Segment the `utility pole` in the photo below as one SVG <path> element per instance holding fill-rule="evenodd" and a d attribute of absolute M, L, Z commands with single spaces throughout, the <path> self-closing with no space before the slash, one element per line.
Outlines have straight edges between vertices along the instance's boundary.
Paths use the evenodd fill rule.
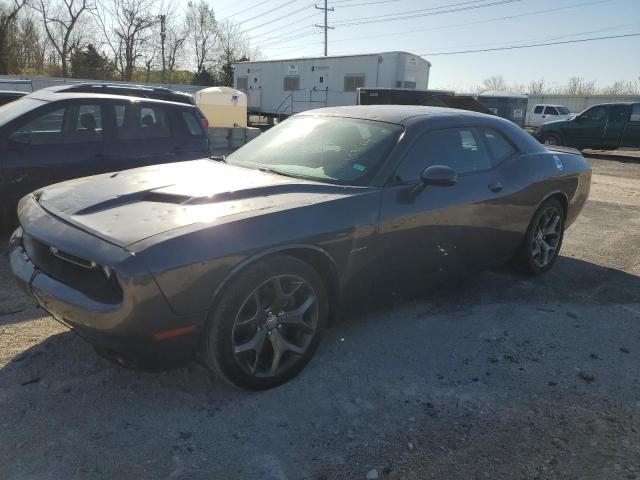
<path fill-rule="evenodd" d="M 324 28 L 324 56 L 328 56 L 328 29 L 335 29 L 335 27 L 328 27 L 328 11 L 334 11 L 334 7 L 328 8 L 327 4 L 328 0 L 324 0 L 324 7 L 318 7 L 316 4 L 315 7 L 316 9 L 324 11 L 324 25 L 320 25 L 316 24 L 315 26 L 319 28 Z"/>
<path fill-rule="evenodd" d="M 160 29 L 161 49 L 162 65 L 161 82 L 164 84 L 166 80 L 165 75 L 165 51 L 166 29 L 166 15 L 159 15 L 160 21 Z"/>

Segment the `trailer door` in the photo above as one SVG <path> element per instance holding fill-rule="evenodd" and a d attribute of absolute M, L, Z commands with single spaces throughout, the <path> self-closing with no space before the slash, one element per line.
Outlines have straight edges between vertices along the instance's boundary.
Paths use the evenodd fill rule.
<path fill-rule="evenodd" d="M 329 66 L 320 66 L 314 68 L 313 75 L 313 89 L 311 93 L 311 104 L 309 108 L 320 108 L 328 105 L 328 96 L 329 74 Z"/>
<path fill-rule="evenodd" d="M 262 112 L 262 73 L 261 69 L 253 69 L 249 72 L 247 98 L 248 109 L 257 112 Z"/>

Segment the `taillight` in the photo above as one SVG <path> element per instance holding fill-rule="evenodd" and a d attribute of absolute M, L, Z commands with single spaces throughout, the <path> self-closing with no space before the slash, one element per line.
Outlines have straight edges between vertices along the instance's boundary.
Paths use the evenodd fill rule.
<path fill-rule="evenodd" d="M 202 119 L 201 117 L 201 124 L 205 129 L 209 127 L 209 123 L 207 119 L 203 117 Z"/>

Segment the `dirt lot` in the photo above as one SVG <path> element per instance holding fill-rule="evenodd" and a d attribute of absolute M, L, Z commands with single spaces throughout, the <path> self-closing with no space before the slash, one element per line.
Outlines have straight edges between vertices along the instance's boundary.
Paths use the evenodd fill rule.
<path fill-rule="evenodd" d="M 303 374 L 283 387 L 263 393 L 245 393 L 211 380 L 199 365 L 161 374 L 145 374 L 120 369 L 96 356 L 86 343 L 42 313 L 13 284 L 5 256 L 0 258 L 0 479 L 165 479 L 353 479 L 377 478 L 438 479 L 640 479 L 640 158 L 591 157 L 594 173 L 591 198 L 578 222 L 567 232 L 562 256 L 553 271 L 543 278 L 523 278 L 507 268 L 478 274 L 457 287 L 448 287 L 411 300 L 386 300 L 381 307 L 348 315 L 330 330 L 318 354 Z"/>

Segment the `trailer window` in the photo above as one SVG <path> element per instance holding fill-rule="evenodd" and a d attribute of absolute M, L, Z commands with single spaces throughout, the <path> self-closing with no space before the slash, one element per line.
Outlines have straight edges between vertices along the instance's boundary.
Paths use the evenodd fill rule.
<path fill-rule="evenodd" d="M 299 76 L 285 76 L 284 79 L 284 91 L 297 91 L 300 89 L 299 86 Z"/>
<path fill-rule="evenodd" d="M 359 88 L 365 87 L 365 77 L 361 75 L 346 75 L 344 78 L 344 91 L 347 92 L 351 91 L 355 92 Z"/>
<path fill-rule="evenodd" d="M 415 89 L 417 84 L 415 83 L 417 82 L 408 81 L 404 81 L 404 88 L 413 89 Z"/>

